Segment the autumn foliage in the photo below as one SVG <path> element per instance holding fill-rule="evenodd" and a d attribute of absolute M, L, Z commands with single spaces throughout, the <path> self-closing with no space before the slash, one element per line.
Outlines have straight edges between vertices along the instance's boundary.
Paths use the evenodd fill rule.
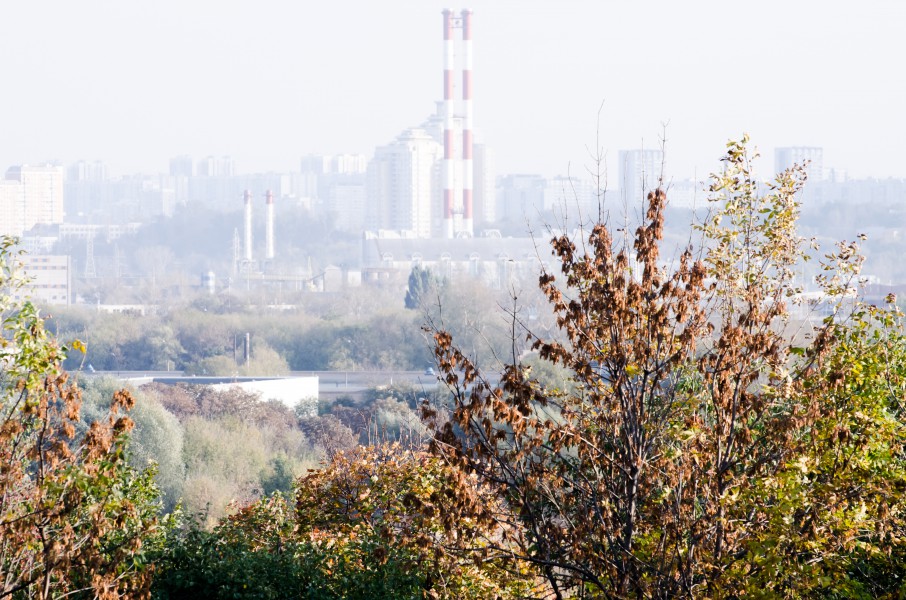
<path fill-rule="evenodd" d="M 0 597 L 47 598 L 78 594 L 101 598 L 146 597 L 150 589 L 150 571 L 145 568 L 146 553 L 153 546 L 157 517 L 157 492 L 152 482 L 153 472 L 138 473 L 126 464 L 125 443 L 133 422 L 123 412 L 132 407 L 132 398 L 124 391 L 113 396 L 107 420 L 92 423 L 82 437 L 76 434 L 81 408 L 81 392 L 60 366 L 66 352 L 45 332 L 42 321 L 32 304 L 16 305 L 4 297 L 2 377 L 0 384 L 0 435 Z M 2 275 L 4 287 L 15 286 L 15 270 L 7 243 L 3 249 Z"/>
<path fill-rule="evenodd" d="M 513 571 L 508 557 L 492 550 L 492 541 L 502 539 L 502 529 L 488 516 L 495 500 L 482 495 L 481 490 L 462 473 L 429 454 L 389 444 L 335 454 L 327 465 L 299 479 L 295 497 L 290 501 L 278 494 L 238 509 L 236 513 L 220 522 L 211 533 L 189 524 L 161 557 L 156 593 L 161 598 L 197 597 L 217 593 L 217 597 L 282 598 L 297 597 L 338 600 L 449 598 L 521 598 L 534 596 L 533 588 L 538 582 L 529 570 Z"/>
<path fill-rule="evenodd" d="M 552 389 L 537 380 L 515 351 L 498 382 L 484 376 L 445 330 L 434 331 L 436 359 L 453 395 L 450 420 L 435 425 L 433 451 L 490 488 L 504 510 L 498 521 L 519 526 L 526 543 L 493 546 L 544 573 L 550 596 L 615 598 L 846 597 L 896 596 L 902 589 L 895 557 L 903 554 L 904 441 L 905 353 L 902 315 L 893 307 L 862 306 L 853 296 L 860 262 L 855 244 L 843 244 L 822 259 L 821 291 L 834 308 L 828 317 L 789 318 L 800 297 L 795 273 L 806 256 L 795 230 L 803 170 L 788 170 L 762 190 L 754 179 L 745 140 L 729 143 L 723 172 L 712 179 L 713 210 L 699 227 L 701 242 L 667 259 L 660 253 L 667 195 L 661 188 L 648 193 L 643 220 L 632 236 L 615 235 L 607 223 L 594 223 L 585 237 L 557 236 L 551 242 L 561 273 L 543 272 L 539 282 L 557 317 L 560 335 L 548 340 L 535 336 L 513 312 L 514 331 L 522 331 L 541 359 L 568 369 L 570 385 Z"/>

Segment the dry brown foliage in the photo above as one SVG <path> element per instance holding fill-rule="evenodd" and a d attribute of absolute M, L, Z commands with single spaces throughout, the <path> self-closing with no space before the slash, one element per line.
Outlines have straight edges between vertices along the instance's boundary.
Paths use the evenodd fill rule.
<path fill-rule="evenodd" d="M 565 234 L 551 240 L 562 274 L 543 272 L 538 283 L 550 302 L 564 341 L 543 340 L 528 331 L 527 338 L 543 359 L 570 369 L 573 379 L 570 391 L 544 388 L 514 354 L 496 385 L 484 376 L 445 330 L 434 329 L 435 353 L 442 377 L 452 392 L 451 419 L 434 425 L 433 451 L 493 489 L 506 509 L 498 518 L 509 527 L 525 532 L 525 547 L 501 544 L 496 548 L 542 569 L 553 597 L 661 598 L 736 597 L 757 581 L 776 588 L 781 597 L 828 585 L 825 566 L 836 560 L 847 539 L 870 540 L 874 532 L 858 512 L 826 516 L 832 524 L 816 528 L 817 506 L 847 486 L 837 470 L 838 489 L 810 487 L 811 476 L 795 478 L 824 462 L 816 453 L 815 436 L 833 417 L 825 399 L 846 377 L 827 358 L 842 351 L 841 315 L 818 322 L 806 346 L 797 348 L 786 334 L 788 306 L 798 293 L 793 274 L 803 254 L 795 229 L 798 192 L 805 178 L 799 169 L 782 173 L 763 195 L 755 185 L 744 141 L 729 143 L 725 171 L 712 179 L 716 208 L 701 227 L 703 246 L 685 249 L 671 266 L 660 255 L 666 194 L 661 188 L 648 193 L 644 218 L 630 241 L 614 237 L 606 223 L 597 223 L 580 243 Z M 828 258 L 831 275 L 823 283 L 831 297 L 843 295 L 857 268 L 857 252 L 846 246 Z M 802 581 L 773 575 L 787 560 Z M 850 485 L 854 498 L 845 511 L 869 501 Z M 436 409 L 425 406 L 425 418 L 432 423 Z M 823 467 L 815 467 L 815 479 L 829 476 Z M 787 544 L 790 535 L 804 543 Z M 521 326 L 514 312 L 514 331 Z"/>

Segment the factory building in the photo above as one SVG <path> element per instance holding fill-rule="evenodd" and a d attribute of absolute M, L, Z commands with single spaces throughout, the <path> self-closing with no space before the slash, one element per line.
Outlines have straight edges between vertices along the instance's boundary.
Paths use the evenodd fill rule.
<path fill-rule="evenodd" d="M 542 266 L 553 268 L 553 259 L 546 253 L 538 254 L 537 240 L 528 237 L 514 238 L 501 237 L 497 231 L 487 231 L 480 237 L 449 239 L 445 238 L 421 239 L 402 236 L 398 232 L 379 231 L 366 233 L 363 240 L 362 281 L 368 284 L 400 284 L 405 282 L 412 268 L 417 266 L 430 269 L 441 278 L 454 279 L 462 276 L 477 279 L 494 288 L 505 289 L 515 281 L 535 278 Z"/>

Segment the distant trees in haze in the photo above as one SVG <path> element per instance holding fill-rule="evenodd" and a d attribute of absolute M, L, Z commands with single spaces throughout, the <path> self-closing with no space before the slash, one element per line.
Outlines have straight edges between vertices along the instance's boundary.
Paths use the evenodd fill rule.
<path fill-rule="evenodd" d="M 223 299 L 201 296 L 189 305 L 175 305 L 158 313 L 98 313 L 94 306 L 55 307 L 49 326 L 61 337 L 77 337 L 85 342 L 86 353 L 72 352 L 65 365 L 70 368 L 90 365 L 98 371 L 137 370 L 169 370 L 201 375 L 276 375 L 292 371 L 321 370 L 422 370 L 432 364 L 428 340 L 419 328 L 426 314 L 442 319 L 487 360 L 508 346 L 507 322 L 498 315 L 499 304 L 506 302 L 507 290 L 492 290 L 472 279 L 456 279 L 441 287 L 432 287 L 433 299 L 424 298 L 418 310 L 403 309 L 405 290 L 351 289 L 340 303 L 331 295 L 312 294 L 311 300 L 291 310 L 258 308 L 239 301 L 228 304 Z M 251 343 L 248 364 L 245 353 L 246 333 Z"/>

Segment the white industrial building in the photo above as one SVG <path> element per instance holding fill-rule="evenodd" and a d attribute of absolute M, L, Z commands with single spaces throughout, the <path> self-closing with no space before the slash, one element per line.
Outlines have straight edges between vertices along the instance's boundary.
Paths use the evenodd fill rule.
<path fill-rule="evenodd" d="M 276 400 L 291 408 L 301 404 L 306 412 L 311 416 L 317 415 L 319 392 L 319 379 L 316 375 L 307 377 L 293 377 L 256 379 L 244 378 L 238 381 L 213 384 L 211 388 L 218 391 L 226 391 L 232 389 L 239 389 L 246 392 L 257 394 L 262 401 Z"/>
<path fill-rule="evenodd" d="M 401 236 L 398 232 L 382 231 L 366 233 L 363 242 L 363 260 L 362 281 L 369 284 L 392 284 L 405 282 L 412 268 L 417 266 L 430 269 L 441 278 L 454 279 L 461 276 L 475 278 L 494 288 L 505 289 L 515 280 L 536 278 L 542 267 L 553 268 L 554 262 L 547 247 L 538 248 L 538 240 L 528 237 L 516 238 L 500 237 L 499 232 L 491 230 L 478 237 L 458 239 L 435 238 L 423 239 Z"/>

